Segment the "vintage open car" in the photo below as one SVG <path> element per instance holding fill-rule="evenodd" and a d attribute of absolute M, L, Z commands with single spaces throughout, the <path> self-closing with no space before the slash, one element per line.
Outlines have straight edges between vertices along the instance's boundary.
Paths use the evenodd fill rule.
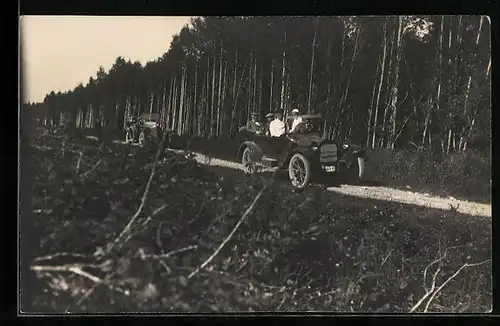
<path fill-rule="evenodd" d="M 136 143 L 140 146 L 144 146 L 147 142 L 160 142 L 163 135 L 163 131 L 167 133 L 167 148 L 179 142 L 178 136 L 171 130 L 164 130 L 159 122 L 159 116 L 155 113 L 147 113 L 141 115 L 138 117 L 134 117 L 128 121 L 125 127 L 125 141 L 128 142 Z"/>
<path fill-rule="evenodd" d="M 342 144 L 334 140 L 327 139 L 322 136 L 323 118 L 319 115 L 301 115 L 303 121 L 294 133 L 287 132 L 280 137 L 273 137 L 249 132 L 244 130 L 233 136 L 239 145 L 237 153 L 237 157 L 246 168 L 248 172 L 255 172 L 256 167 L 260 166 L 269 167 L 276 167 L 282 170 L 287 170 L 292 185 L 298 188 L 305 188 L 313 179 L 324 180 L 334 176 L 340 176 L 341 180 L 351 182 L 361 180 L 364 176 L 366 160 L 365 152 L 362 148 L 347 144 Z M 291 122 L 287 121 L 287 131 Z M 291 116 L 286 120 L 293 120 Z"/>

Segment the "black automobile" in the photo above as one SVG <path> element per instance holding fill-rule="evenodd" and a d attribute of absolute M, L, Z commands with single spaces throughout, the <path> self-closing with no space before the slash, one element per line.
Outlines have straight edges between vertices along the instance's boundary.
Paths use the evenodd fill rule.
<path fill-rule="evenodd" d="M 365 151 L 359 147 L 340 143 L 334 140 L 327 139 L 321 136 L 323 123 L 322 115 L 301 115 L 302 122 L 294 133 L 286 133 L 280 137 L 274 137 L 243 131 L 239 132 L 234 138 L 238 143 L 237 159 L 246 167 L 248 172 L 254 172 L 257 166 L 274 167 L 288 171 L 289 178 L 293 186 L 300 188 L 306 187 L 312 179 L 328 178 L 335 175 L 340 176 L 342 180 L 357 181 L 363 178 L 365 172 L 366 158 Z M 294 118 L 289 116 L 289 120 Z"/>
<path fill-rule="evenodd" d="M 128 142 L 136 143 L 141 147 L 148 143 L 156 143 L 160 142 L 164 132 L 167 132 L 166 147 L 177 148 L 181 148 L 185 145 L 183 139 L 172 130 L 165 130 L 161 126 L 158 114 L 154 113 L 150 114 L 143 114 L 138 117 L 135 117 L 129 120 L 125 127 L 125 141 Z"/>

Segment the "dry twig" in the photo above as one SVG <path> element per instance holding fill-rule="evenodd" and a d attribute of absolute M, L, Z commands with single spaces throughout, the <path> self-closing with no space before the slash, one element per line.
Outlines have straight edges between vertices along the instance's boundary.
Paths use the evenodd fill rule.
<path fill-rule="evenodd" d="M 252 203 L 245 212 L 233 229 L 211 256 L 204 261 L 196 270 L 189 274 L 188 279 L 190 279 L 200 271 L 203 268 L 212 261 L 226 244 L 232 237 L 239 227 L 250 213 L 253 209 L 260 198 L 264 192 L 271 184 L 274 179 L 274 173 L 273 176 L 269 182 L 262 188 L 255 198 Z"/>
<path fill-rule="evenodd" d="M 99 159 L 93 167 L 82 175 L 82 178 L 85 178 L 86 177 L 94 171 L 95 171 L 96 168 L 101 164 L 102 160 L 102 159 L 103 158 Z"/>
<path fill-rule="evenodd" d="M 481 265 L 487 263 L 491 261 L 491 258 L 487 260 L 482 262 L 469 264 L 467 263 L 463 265 L 452 275 L 436 289 L 432 295 L 429 299 L 423 312 L 427 312 L 430 305 L 433 300 L 440 291 L 453 279 L 465 268 L 468 267 L 472 267 Z"/>
<path fill-rule="evenodd" d="M 141 200 L 141 202 L 136 212 L 130 219 L 126 226 L 110 246 L 108 246 L 107 250 L 108 254 L 115 246 L 122 244 L 120 243 L 127 234 L 129 234 L 132 227 L 135 222 L 142 212 L 146 203 L 152 182 L 155 176 L 158 164 L 159 158 L 164 149 L 164 145 L 166 137 L 166 133 L 164 133 L 160 144 L 156 154 L 151 173 Z"/>

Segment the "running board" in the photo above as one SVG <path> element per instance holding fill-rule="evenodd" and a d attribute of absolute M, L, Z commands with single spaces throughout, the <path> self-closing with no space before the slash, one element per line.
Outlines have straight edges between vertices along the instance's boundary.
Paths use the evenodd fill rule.
<path fill-rule="evenodd" d="M 266 165 L 272 167 L 276 167 L 278 165 L 278 161 L 275 159 L 264 156 L 261 159 L 263 165 Z"/>

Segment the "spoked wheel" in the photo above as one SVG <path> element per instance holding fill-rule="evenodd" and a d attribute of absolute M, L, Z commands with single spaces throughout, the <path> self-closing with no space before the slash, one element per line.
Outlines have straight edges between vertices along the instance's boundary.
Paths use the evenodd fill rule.
<path fill-rule="evenodd" d="M 125 142 L 128 143 L 132 142 L 133 140 L 132 134 L 130 130 L 127 130 L 125 136 Z"/>
<path fill-rule="evenodd" d="M 256 169 L 255 168 L 255 157 L 254 150 L 250 147 L 246 147 L 243 152 L 242 157 L 242 163 L 244 167 L 245 173 L 249 173 L 251 174 L 255 173 Z"/>
<path fill-rule="evenodd" d="M 311 177 L 311 170 L 309 161 L 301 154 L 297 153 L 292 156 L 290 160 L 288 169 L 289 175 L 290 180 L 293 186 L 299 188 L 303 188 L 308 185 Z"/>
<path fill-rule="evenodd" d="M 145 131 L 141 131 L 139 135 L 138 142 L 139 146 L 144 146 L 146 140 L 146 136 L 144 132 Z"/>

